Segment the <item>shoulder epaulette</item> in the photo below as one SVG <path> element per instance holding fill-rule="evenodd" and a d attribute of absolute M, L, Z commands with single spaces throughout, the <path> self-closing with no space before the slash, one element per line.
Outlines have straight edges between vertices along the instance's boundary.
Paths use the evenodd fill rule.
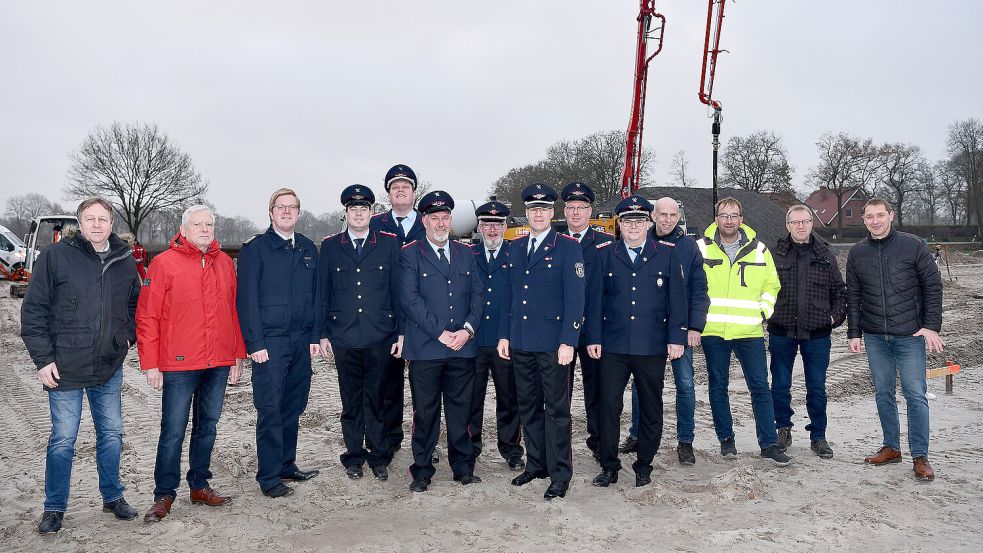
<path fill-rule="evenodd" d="M 262 235 L 260 234 L 255 234 L 255 235 L 249 238 L 243 242 L 243 245 L 250 243 L 253 240 Z"/>
<path fill-rule="evenodd" d="M 562 234 L 558 233 L 558 235 L 563 237 L 569 240 L 577 241 L 577 239 L 565 234 Z"/>
<path fill-rule="evenodd" d="M 595 232 L 604 236 L 614 239 L 616 237 L 612 234 L 608 233 L 604 231 L 599 230 L 595 230 Z"/>
<path fill-rule="evenodd" d="M 372 218 L 375 218 L 383 216 L 387 213 L 388 213 L 388 211 L 384 211 L 373 215 Z"/>
<path fill-rule="evenodd" d="M 376 231 L 380 234 L 382 234 L 393 238 L 397 238 L 397 234 L 384 231 L 379 230 L 381 231 Z"/>
<path fill-rule="evenodd" d="M 405 249 L 417 243 L 418 241 L 419 240 L 415 240 L 411 242 L 404 245 L 403 245 L 401 249 Z"/>
<path fill-rule="evenodd" d="M 609 246 L 615 242 L 613 241 L 610 241 L 598 244 L 597 245 L 596 243 L 595 248 L 600 249 Z"/>
<path fill-rule="evenodd" d="M 669 247 L 676 247 L 676 244 L 674 243 L 662 240 L 659 240 L 658 242 Z"/>

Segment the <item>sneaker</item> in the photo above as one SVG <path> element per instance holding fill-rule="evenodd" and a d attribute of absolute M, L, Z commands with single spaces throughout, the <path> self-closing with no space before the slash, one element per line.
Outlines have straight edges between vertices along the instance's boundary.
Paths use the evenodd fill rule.
<path fill-rule="evenodd" d="M 721 456 L 725 459 L 732 460 L 737 458 L 737 451 L 735 441 L 733 436 L 722 441 L 720 446 Z"/>
<path fill-rule="evenodd" d="M 683 465 L 694 465 L 696 461 L 692 445 L 691 443 L 678 442 L 677 451 L 680 464 Z"/>
<path fill-rule="evenodd" d="M 770 446 L 761 450 L 761 458 L 771 460 L 775 465 L 783 467 L 792 464 L 792 459 L 782 451 L 777 444 L 776 445 Z"/>
<path fill-rule="evenodd" d="M 633 453 L 637 452 L 638 448 L 638 438 L 634 436 L 628 435 L 619 447 L 619 452 L 623 454 Z"/>
<path fill-rule="evenodd" d="M 826 439 L 820 439 L 818 440 L 812 440 L 811 445 L 811 450 L 817 455 L 821 458 L 826 459 L 830 459 L 834 456 L 831 448 L 828 443 Z"/>
<path fill-rule="evenodd" d="M 782 427 L 777 429 L 778 440 L 776 444 L 782 452 L 785 452 L 791 444 L 791 427 Z"/>

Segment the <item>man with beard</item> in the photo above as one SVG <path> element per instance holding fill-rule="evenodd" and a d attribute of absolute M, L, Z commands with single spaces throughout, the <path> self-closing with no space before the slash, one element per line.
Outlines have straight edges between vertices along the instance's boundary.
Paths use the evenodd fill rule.
<path fill-rule="evenodd" d="M 409 376 L 413 405 L 413 433 L 411 443 L 414 462 L 409 469 L 413 479 L 409 489 L 415 492 L 426 492 L 435 473 L 433 456 L 440 428 L 439 417 L 443 403 L 447 433 L 448 461 L 453 471 L 454 480 L 466 485 L 482 481 L 474 474 L 474 450 L 468 431 L 473 393 L 477 347 L 473 339 L 481 320 L 484 304 L 484 293 L 472 251 L 468 246 L 449 239 L 454 201 L 445 191 L 434 191 L 421 198 L 420 209 L 426 231 L 425 239 L 405 245 L 400 255 L 399 296 L 405 321 L 404 357 L 409 361 Z"/>
<path fill-rule="evenodd" d="M 348 229 L 324 239 L 320 248 L 318 278 L 318 309 L 322 351 L 326 356 L 333 350 L 342 402 L 341 423 L 346 450 L 340 458 L 349 478 L 357 479 L 363 476 L 362 465 L 367 461 L 374 476 L 380 480 L 388 480 L 388 466 L 392 459 L 390 444 L 384 428 L 383 407 L 386 368 L 391 359 L 401 355 L 402 342 L 397 298 L 400 245 L 394 234 L 369 229 L 374 193 L 367 187 L 356 184 L 348 187 L 340 194 Z"/>
<path fill-rule="evenodd" d="M 480 206 L 475 211 L 482 242 L 473 248 L 477 269 L 485 291 L 484 313 L 475 338 L 478 352 L 470 428 L 476 458 L 480 455 L 482 448 L 482 429 L 484 408 L 489 371 L 494 382 L 496 397 L 496 421 L 498 450 L 512 471 L 519 471 L 525 467 L 517 402 L 514 370 L 511 362 L 498 356 L 497 347 L 500 323 L 507 318 L 509 307 L 504 301 L 509 282 L 508 264 L 511 244 L 503 240 L 503 235 L 510 212 L 509 207 L 494 199 Z"/>

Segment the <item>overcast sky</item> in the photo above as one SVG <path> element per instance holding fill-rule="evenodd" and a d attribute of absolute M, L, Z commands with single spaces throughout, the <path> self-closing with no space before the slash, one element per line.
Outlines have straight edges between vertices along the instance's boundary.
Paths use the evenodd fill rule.
<path fill-rule="evenodd" d="M 38 191 L 60 202 L 70 153 L 93 127 L 118 121 L 156 123 L 191 156 L 210 186 L 208 197 L 224 215 L 244 215 L 263 223 L 269 192 L 282 185 L 297 189 L 305 208 L 318 213 L 336 210 L 341 189 L 357 181 L 381 194 L 384 172 L 395 163 L 408 163 L 422 177 L 458 198 L 479 199 L 508 169 L 540 160 L 551 143 L 627 126 L 631 95 L 638 0 L 473 1 L 147 2 L 19 2 L 0 0 L 0 206 L 9 196 Z M 715 92 L 724 107 L 723 140 L 766 128 L 783 136 L 795 169 L 794 182 L 800 189 L 816 155 L 815 142 L 824 131 L 839 131 L 920 145 L 932 161 L 943 155 L 946 129 L 954 120 L 983 116 L 982 2 L 974 0 L 905 1 L 891 0 L 742 0 L 728 2 Z M 710 122 L 697 98 L 707 6 L 703 0 L 660 0 L 655 5 L 668 19 L 665 48 L 650 68 L 645 141 L 657 151 L 656 181 L 667 185 L 673 152 L 685 149 L 700 185 L 710 185 Z"/>

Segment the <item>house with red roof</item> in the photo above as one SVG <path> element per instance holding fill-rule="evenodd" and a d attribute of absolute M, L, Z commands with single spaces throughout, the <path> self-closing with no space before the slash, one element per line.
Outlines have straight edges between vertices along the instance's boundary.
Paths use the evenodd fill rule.
<path fill-rule="evenodd" d="M 842 208 L 843 227 L 863 225 L 862 214 L 862 207 L 868 199 L 861 189 L 849 188 L 844 190 L 841 206 L 837 207 L 837 197 L 835 192 L 826 187 L 821 187 L 810 195 L 803 203 L 813 209 L 819 227 L 838 227 L 837 215 Z"/>

